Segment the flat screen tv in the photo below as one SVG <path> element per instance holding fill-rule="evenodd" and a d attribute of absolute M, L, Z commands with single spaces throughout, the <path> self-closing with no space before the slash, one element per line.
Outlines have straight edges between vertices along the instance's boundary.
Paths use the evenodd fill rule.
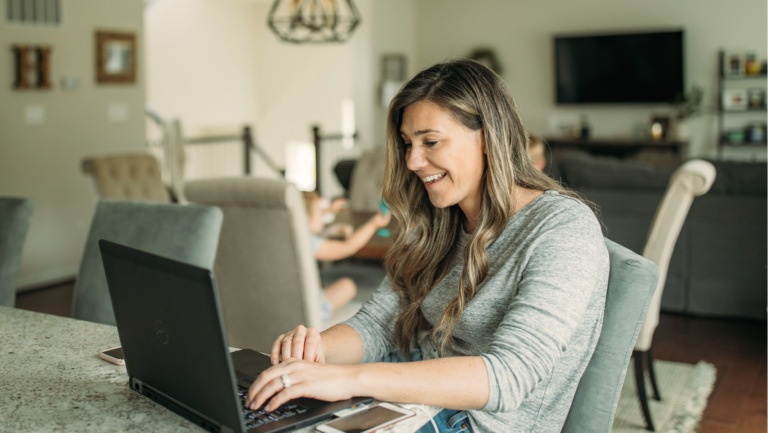
<path fill-rule="evenodd" d="M 581 36 L 555 36 L 556 90 L 557 102 L 561 104 L 602 103 L 670 103 L 684 90 L 683 73 L 683 31 L 665 31 L 658 32 Z"/>

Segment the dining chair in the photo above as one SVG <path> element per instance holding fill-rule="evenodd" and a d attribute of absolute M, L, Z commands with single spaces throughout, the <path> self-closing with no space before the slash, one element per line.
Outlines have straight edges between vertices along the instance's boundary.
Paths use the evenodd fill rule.
<path fill-rule="evenodd" d="M 17 284 L 17 278 L 24 243 L 28 230 L 35 203 L 30 198 L 0 197 L 0 306 L 13 307 L 15 304 Z"/>
<path fill-rule="evenodd" d="M 213 267 L 223 216 L 221 210 L 215 207 L 193 206 L 182 206 L 168 203 L 121 201 L 102 198 L 98 203 L 91 224 L 75 285 L 72 316 L 77 319 L 106 324 L 116 325 L 98 244 L 99 240 L 103 239 L 208 269 Z"/>
<path fill-rule="evenodd" d="M 630 358 L 659 279 L 659 269 L 653 262 L 612 241 L 605 239 L 610 261 L 610 269 L 603 323 L 600 336 L 596 348 L 578 385 L 573 401 L 562 430 L 563 433 L 610 433 Z"/>
<path fill-rule="evenodd" d="M 659 321 L 661 300 L 670 260 L 677 240 L 694 198 L 707 193 L 715 180 L 716 168 L 707 161 L 694 159 L 686 162 L 675 170 L 653 218 L 642 256 L 653 262 L 659 267 L 660 275 L 657 288 L 634 348 L 636 387 L 646 423 L 646 430 L 655 431 L 649 407 L 645 383 L 645 373 L 647 370 L 652 386 L 655 400 L 661 400 L 661 396 L 653 368 L 652 341 L 654 333 Z"/>
<path fill-rule="evenodd" d="M 225 215 L 214 270 L 229 341 L 232 346 L 269 352 L 276 337 L 300 325 L 322 329 L 319 271 L 311 250 L 309 226 L 301 195 L 294 185 L 282 180 L 246 177 L 198 180 L 187 183 L 183 194 L 192 203 L 219 206 Z"/>
<path fill-rule="evenodd" d="M 161 171 L 158 161 L 154 156 L 142 153 L 85 158 L 81 163 L 82 171 L 92 177 L 99 197 L 122 200 L 172 202 L 173 198 L 161 179 Z"/>

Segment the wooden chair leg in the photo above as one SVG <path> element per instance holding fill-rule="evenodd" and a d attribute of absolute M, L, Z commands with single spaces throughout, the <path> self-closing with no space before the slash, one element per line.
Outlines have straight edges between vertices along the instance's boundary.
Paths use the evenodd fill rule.
<path fill-rule="evenodd" d="M 652 353 L 652 348 L 648 348 L 650 349 L 646 352 L 646 361 L 649 374 L 654 394 L 653 398 L 658 401 L 662 401 L 661 400 L 660 394 L 655 375 L 653 358 Z"/>
<path fill-rule="evenodd" d="M 645 352 L 638 352 L 634 352 L 636 385 L 640 402 L 646 422 L 646 429 L 650 431 L 655 431 L 648 405 L 647 395 L 645 387 L 644 366 Z"/>

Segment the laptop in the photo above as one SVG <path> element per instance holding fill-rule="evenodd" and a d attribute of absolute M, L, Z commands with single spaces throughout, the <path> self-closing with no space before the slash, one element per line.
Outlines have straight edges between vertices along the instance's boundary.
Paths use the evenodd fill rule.
<path fill-rule="evenodd" d="M 100 239 L 99 245 L 124 356 L 131 389 L 177 413 L 210 432 L 288 432 L 332 418 L 335 412 L 370 401 L 369 397 L 333 402 L 302 398 L 290 401 L 274 411 L 251 410 L 244 405 L 245 393 L 260 372 L 272 365 L 269 356 L 250 350 L 230 353 L 213 275 L 211 271 Z"/>

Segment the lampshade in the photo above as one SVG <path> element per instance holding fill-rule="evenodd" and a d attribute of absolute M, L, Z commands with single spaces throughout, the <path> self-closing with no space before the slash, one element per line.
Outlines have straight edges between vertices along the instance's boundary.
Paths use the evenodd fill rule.
<path fill-rule="evenodd" d="M 352 0 L 275 0 L 268 17 L 268 25 L 277 36 L 284 41 L 298 44 L 305 43 L 316 43 L 337 42 L 342 43 L 348 40 L 354 30 L 360 24 L 360 15 Z"/>

